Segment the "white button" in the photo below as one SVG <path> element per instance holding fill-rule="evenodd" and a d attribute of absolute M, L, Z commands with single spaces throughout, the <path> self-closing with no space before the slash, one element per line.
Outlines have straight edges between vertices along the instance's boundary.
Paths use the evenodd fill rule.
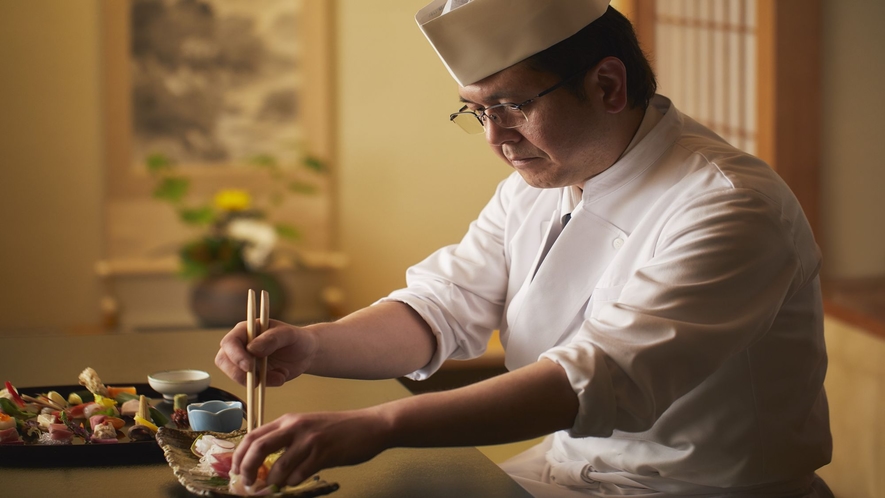
<path fill-rule="evenodd" d="M 619 237 L 620 238 L 617 238 L 612 241 L 612 245 L 614 249 L 620 249 L 624 243 L 624 239 Z"/>

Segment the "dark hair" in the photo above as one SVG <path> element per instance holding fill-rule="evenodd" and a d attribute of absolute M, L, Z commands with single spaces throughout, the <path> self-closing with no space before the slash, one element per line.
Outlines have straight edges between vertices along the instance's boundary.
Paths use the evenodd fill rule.
<path fill-rule="evenodd" d="M 645 108 L 655 94 L 657 86 L 653 71 L 645 55 L 642 51 L 630 21 L 611 6 L 604 14 L 572 36 L 533 56 L 528 59 L 529 66 L 538 71 L 554 73 L 564 79 L 591 68 L 605 57 L 615 57 L 622 61 L 626 67 L 628 104 L 633 108 L 640 107 Z M 581 78 L 575 78 L 567 86 L 572 92 L 581 98 L 585 97 Z"/>

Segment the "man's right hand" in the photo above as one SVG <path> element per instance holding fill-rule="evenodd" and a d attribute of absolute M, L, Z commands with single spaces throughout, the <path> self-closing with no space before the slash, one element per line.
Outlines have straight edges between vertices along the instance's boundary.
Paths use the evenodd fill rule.
<path fill-rule="evenodd" d="M 222 340 L 215 361 L 216 365 L 232 379 L 242 385 L 246 383 L 246 373 L 253 368 L 255 360 L 268 357 L 267 386 L 279 386 L 307 371 L 311 364 L 319 346 L 316 336 L 310 331 L 271 319 L 268 329 L 247 345 L 247 323 L 243 321 L 236 325 Z"/>

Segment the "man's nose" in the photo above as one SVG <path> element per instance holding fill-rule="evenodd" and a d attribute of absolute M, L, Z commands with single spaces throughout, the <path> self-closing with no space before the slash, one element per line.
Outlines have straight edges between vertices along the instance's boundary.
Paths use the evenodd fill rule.
<path fill-rule="evenodd" d="M 484 128 L 485 136 L 488 143 L 493 146 L 500 146 L 506 143 L 511 143 L 519 141 L 522 136 L 516 128 L 505 128 L 490 119 L 486 119 Z"/>

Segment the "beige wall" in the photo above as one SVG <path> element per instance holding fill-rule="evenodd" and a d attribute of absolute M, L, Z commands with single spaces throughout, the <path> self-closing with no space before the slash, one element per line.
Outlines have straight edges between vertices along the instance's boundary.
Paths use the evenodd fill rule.
<path fill-rule="evenodd" d="M 0 329 L 68 327 L 98 321 L 98 284 L 93 275 L 93 264 L 100 257 L 101 225 L 102 165 L 100 131 L 100 93 L 98 72 L 97 3 L 93 0 L 0 0 L 0 228 Z"/>
<path fill-rule="evenodd" d="M 885 275 L 885 164 L 885 140 L 882 119 L 885 108 L 885 92 L 882 88 L 885 74 L 885 2 L 864 0 L 825 0 L 824 4 L 823 77 L 822 209 L 824 229 L 825 273 L 835 276 Z"/>
<path fill-rule="evenodd" d="M 426 0 L 340 0 L 338 4 L 338 143 L 340 214 L 340 238 L 343 249 L 353 261 L 343 280 L 351 308 L 364 306 L 404 284 L 404 272 L 409 265 L 417 262 L 440 246 L 457 242 L 471 221 L 493 193 L 497 184 L 510 170 L 493 155 L 481 136 L 469 136 L 448 121 L 448 115 L 459 108 L 457 87 L 413 21 L 414 15 Z"/>
<path fill-rule="evenodd" d="M 339 214 L 339 245 L 353 260 L 341 280 L 351 309 L 363 306 L 404 283 L 403 270 L 443 244 L 456 242 L 508 169 L 489 152 L 480 137 L 464 135 L 445 119 L 457 105 L 456 87 L 414 24 L 413 16 L 426 0 L 338 0 L 336 17 Z M 91 267 L 101 255 L 102 152 L 98 44 L 98 0 L 0 0 L 0 215 L 5 229 L 0 249 L 0 330 L 21 326 L 68 326 L 98 321 L 99 288 Z M 885 230 L 882 222 L 885 143 L 878 135 L 885 96 L 876 85 L 885 80 L 885 2 L 825 0 L 824 123 L 824 202 L 826 271 L 836 275 L 885 273 Z"/>

